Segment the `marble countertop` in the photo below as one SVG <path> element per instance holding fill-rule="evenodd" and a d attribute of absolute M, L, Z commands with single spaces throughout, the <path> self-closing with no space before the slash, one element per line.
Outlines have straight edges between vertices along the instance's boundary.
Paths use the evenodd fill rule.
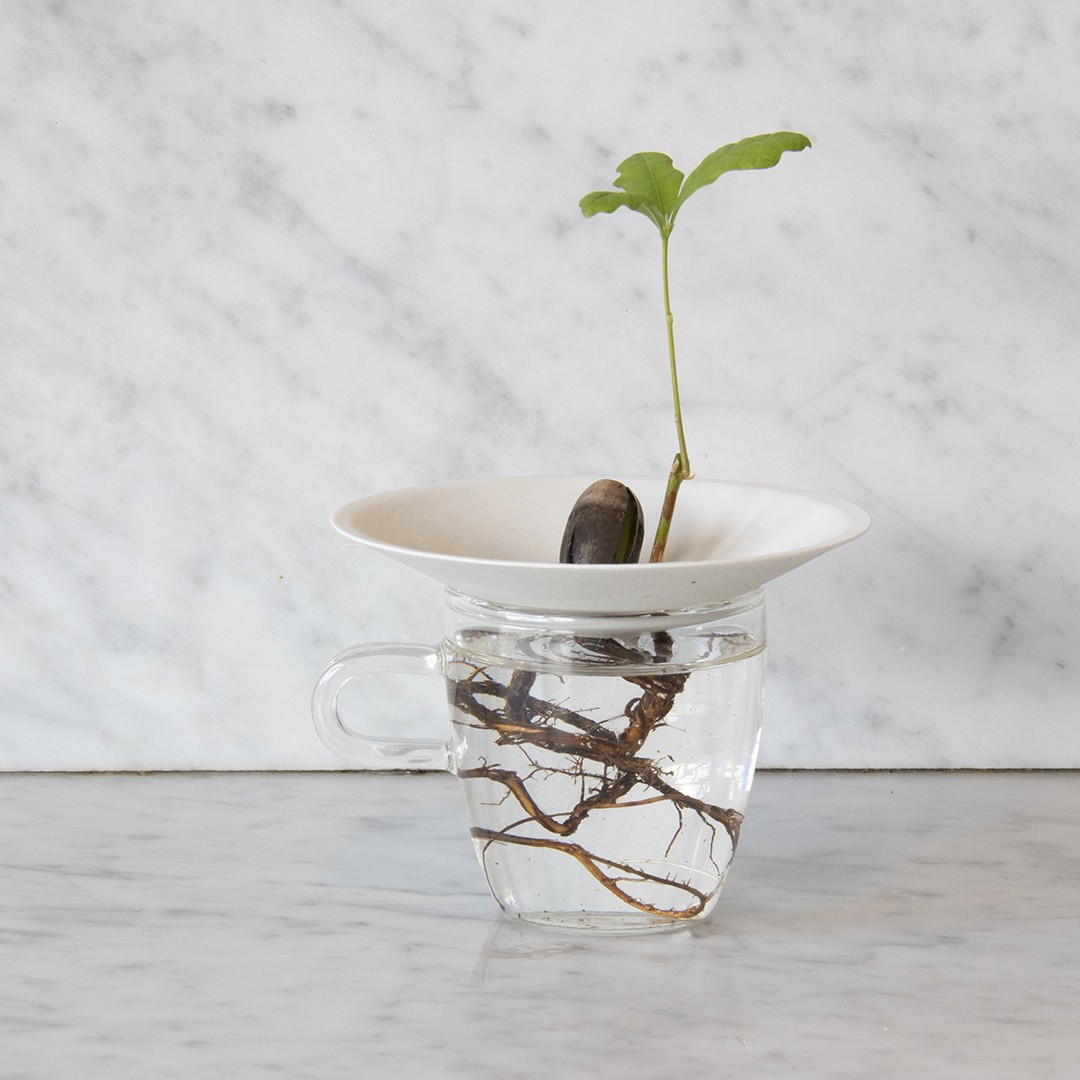
<path fill-rule="evenodd" d="M 0 776 L 0 1072 L 5 1080 L 230 1077 L 344 1078 L 429 1077 L 512 1080 L 737 1076 L 762 1078 L 1075 1077 L 1080 1051 L 1076 1014 L 1080 991 L 1078 773 L 894 774 L 765 773 L 758 776 L 739 854 L 716 913 L 703 925 L 651 936 L 602 938 L 520 927 L 497 913 L 473 856 L 452 778 L 441 775 L 276 774 L 12 775 Z"/>

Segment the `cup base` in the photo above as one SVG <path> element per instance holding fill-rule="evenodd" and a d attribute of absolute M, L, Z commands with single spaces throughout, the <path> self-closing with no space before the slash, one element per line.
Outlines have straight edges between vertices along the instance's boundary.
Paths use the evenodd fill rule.
<path fill-rule="evenodd" d="M 527 913 L 504 911 L 505 915 L 512 920 L 545 929 L 573 933 L 596 933 L 606 935 L 636 935 L 676 931 L 701 921 L 708 916 L 709 909 L 691 918 L 685 919 L 655 916 L 637 912 L 593 912 L 571 911 L 560 912 L 546 911 Z"/>

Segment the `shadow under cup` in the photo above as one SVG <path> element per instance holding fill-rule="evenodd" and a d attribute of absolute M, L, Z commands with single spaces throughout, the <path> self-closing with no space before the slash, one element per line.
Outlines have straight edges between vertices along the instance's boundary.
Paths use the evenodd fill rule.
<path fill-rule="evenodd" d="M 316 688 L 313 706 L 317 729 L 330 749 L 352 761 L 378 751 L 413 767 L 447 767 L 460 779 L 472 840 L 492 894 L 507 915 L 557 927 L 626 932 L 677 926 L 706 915 L 715 904 L 732 861 L 752 782 L 760 737 L 765 657 L 765 610 L 762 590 L 714 605 L 638 615 L 574 615 L 515 610 L 447 590 L 447 633 L 438 647 L 385 644 L 356 647 L 331 662 Z M 443 675 L 450 707 L 450 742 L 381 739 L 350 729 L 338 714 L 338 694 L 354 678 L 392 670 Z"/>

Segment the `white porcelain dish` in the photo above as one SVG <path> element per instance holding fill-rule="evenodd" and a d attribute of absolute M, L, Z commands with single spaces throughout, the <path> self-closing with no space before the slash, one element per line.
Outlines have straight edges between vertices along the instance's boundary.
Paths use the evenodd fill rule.
<path fill-rule="evenodd" d="M 564 523 L 577 497 L 597 476 L 541 476 L 481 479 L 389 491 L 350 502 L 333 514 L 333 525 L 345 536 L 411 567 L 464 594 L 513 607 L 553 612 L 636 613 L 692 607 L 738 597 L 863 534 L 870 526 L 869 514 L 849 502 L 800 490 L 757 484 L 694 478 L 681 486 L 664 563 L 625 565 L 565 565 L 557 562 Z M 647 515 L 645 556 L 664 492 L 663 478 L 620 478 L 638 494 Z"/>

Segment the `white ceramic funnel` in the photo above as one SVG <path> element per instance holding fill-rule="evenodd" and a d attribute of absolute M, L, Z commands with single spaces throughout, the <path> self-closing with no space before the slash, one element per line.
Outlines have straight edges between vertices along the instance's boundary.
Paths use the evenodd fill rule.
<path fill-rule="evenodd" d="M 740 596 L 863 534 L 871 524 L 867 513 L 851 503 L 794 489 L 694 478 L 681 486 L 664 563 L 624 565 L 565 565 L 557 562 L 565 521 L 578 496 L 597 476 L 483 479 L 390 491 L 351 502 L 333 514 L 333 525 L 346 536 L 418 570 L 461 593 L 514 608 L 595 614 L 630 614 L 694 607 Z M 637 493 L 647 516 L 645 558 L 664 493 L 663 478 L 623 479 Z"/>

